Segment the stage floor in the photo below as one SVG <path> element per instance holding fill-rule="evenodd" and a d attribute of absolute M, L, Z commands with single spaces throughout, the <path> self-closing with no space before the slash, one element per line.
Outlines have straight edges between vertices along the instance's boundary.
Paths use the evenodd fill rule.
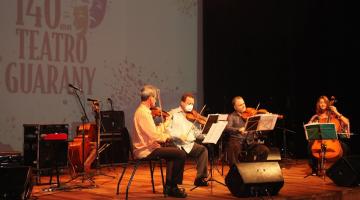
<path fill-rule="evenodd" d="M 287 161 L 281 161 L 280 164 L 284 179 L 284 185 L 276 196 L 259 198 L 262 199 L 349 199 L 360 199 L 360 187 L 340 187 L 335 185 L 330 178 L 326 177 L 310 176 L 303 178 L 310 173 L 310 169 L 307 164 L 306 160 L 289 160 Z M 92 187 L 91 182 L 86 179 L 82 183 L 82 176 L 68 183 L 66 183 L 70 178 L 68 174 L 64 173 L 60 178 L 61 185 L 60 190 L 48 191 L 50 185 L 35 185 L 32 191 L 32 199 L 47 200 L 62 200 L 66 199 L 71 200 L 85 199 L 94 200 L 100 200 L 125 199 L 125 194 L 126 186 L 133 168 L 128 168 L 120 187 L 120 194 L 116 196 L 116 188 L 121 169 L 120 166 L 106 166 L 96 172 L 108 175 L 96 175 L 94 181 L 96 187 Z M 180 186 L 185 188 L 188 194 L 187 199 L 197 199 L 206 198 L 207 200 L 216 199 L 239 199 L 230 193 L 227 187 L 211 180 L 212 185 L 205 187 L 199 187 L 190 192 L 190 190 L 193 186 L 194 177 L 196 173 L 195 165 L 193 161 L 188 161 L 185 167 L 183 186 Z M 157 199 L 164 198 L 162 191 L 162 187 L 159 167 L 156 168 L 154 176 L 156 194 L 152 193 L 152 188 L 150 178 L 150 173 L 149 166 L 144 164 L 138 169 L 130 188 L 129 199 Z M 229 168 L 225 166 L 223 177 L 221 174 L 221 165 L 215 165 L 213 169 L 213 178 L 223 183 Z M 49 177 L 43 176 L 40 182 L 45 183 L 49 181 Z M 244 199 L 260 199 L 253 197 L 251 198 L 241 198 Z M 176 199 L 167 196 L 166 199 Z M 53 177 L 53 182 L 57 181 Z M 114 178 L 108 176 L 113 176 Z"/>

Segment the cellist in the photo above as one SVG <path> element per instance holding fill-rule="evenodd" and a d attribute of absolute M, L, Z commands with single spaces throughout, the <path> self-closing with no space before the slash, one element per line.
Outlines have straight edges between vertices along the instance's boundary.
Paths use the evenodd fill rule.
<path fill-rule="evenodd" d="M 334 107 L 335 98 L 331 96 L 331 100 L 326 96 L 320 96 L 317 101 L 316 106 L 316 114 L 312 116 L 308 123 L 334 123 L 336 128 L 337 133 L 343 133 L 346 138 L 350 138 L 350 124 L 349 119 L 339 112 L 335 106 Z M 312 170 L 312 175 L 317 175 L 318 171 L 318 159 L 312 153 L 313 141 L 309 143 L 308 148 L 308 152 L 310 156 L 309 163 Z M 349 154 L 349 147 L 344 142 L 339 140 L 340 145 L 339 154 L 340 157 Z M 341 138 L 343 137 L 338 137 Z"/>

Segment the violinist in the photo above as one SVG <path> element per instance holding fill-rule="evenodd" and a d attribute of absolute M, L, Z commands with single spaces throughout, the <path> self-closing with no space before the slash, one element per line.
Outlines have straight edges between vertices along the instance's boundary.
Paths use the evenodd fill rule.
<path fill-rule="evenodd" d="M 204 138 L 199 128 L 198 123 L 204 120 L 204 117 L 194 111 L 193 107 L 195 102 L 194 96 L 190 93 L 186 93 L 182 95 L 180 102 L 180 106 L 170 111 L 171 116 L 172 114 L 172 119 L 167 129 L 171 136 L 180 139 L 174 140 L 176 145 L 185 152 L 187 156 L 195 158 L 196 164 L 197 174 L 194 183 L 195 186 L 208 186 L 208 182 L 206 181 L 207 175 L 208 152 L 206 147 L 196 142 L 195 143 L 196 139 L 203 140 Z M 192 121 L 198 119 L 198 121 Z"/>
<path fill-rule="evenodd" d="M 228 165 L 231 167 L 234 164 L 238 163 L 242 152 L 246 152 L 246 161 L 265 161 L 270 151 L 268 147 L 262 144 L 255 143 L 255 132 L 245 132 L 245 126 L 246 120 L 244 116 L 246 113 L 247 108 L 244 100 L 241 96 L 237 96 L 232 99 L 232 104 L 234 108 L 234 112 L 228 115 L 228 123 L 225 129 L 225 132 L 228 137 L 225 140 L 225 151 L 227 154 Z"/>
<path fill-rule="evenodd" d="M 334 123 L 338 133 L 343 133 L 346 138 L 350 138 L 350 123 L 348 118 L 341 114 L 333 104 L 335 100 L 333 96 L 331 100 L 326 96 L 320 96 L 317 101 L 316 106 L 316 114 L 312 116 L 308 123 Z M 308 148 L 308 152 L 310 156 L 309 163 L 312 170 L 312 175 L 318 175 L 318 158 L 314 157 L 312 153 L 312 149 L 313 141 L 309 143 Z M 339 140 L 341 146 L 340 147 L 341 155 L 343 156 L 349 154 L 349 149 L 348 145 L 346 145 L 344 141 Z M 341 138 L 343 137 L 338 137 Z"/>
<path fill-rule="evenodd" d="M 175 147 L 163 147 L 159 144 L 171 139 L 169 135 L 165 133 L 164 125 L 156 126 L 152 116 L 150 108 L 156 107 L 155 106 L 158 94 L 157 93 L 158 89 L 154 86 L 150 85 L 145 85 L 141 90 L 141 102 L 135 112 L 133 120 L 134 127 L 131 136 L 133 148 L 133 154 L 137 159 L 146 158 L 152 159 L 153 158 L 164 158 L 167 162 L 165 192 L 169 196 L 180 198 L 185 198 L 187 195 L 184 189 L 178 187 L 178 184 L 182 184 L 186 154 L 181 150 Z M 168 120 L 163 123 L 168 123 Z"/>

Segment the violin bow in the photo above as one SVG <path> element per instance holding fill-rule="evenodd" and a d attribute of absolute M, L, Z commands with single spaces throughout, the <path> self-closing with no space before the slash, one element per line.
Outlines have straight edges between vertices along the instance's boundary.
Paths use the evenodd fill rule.
<path fill-rule="evenodd" d="M 196 121 L 195 119 L 193 123 L 192 121 L 192 125 L 188 131 L 186 135 L 188 136 L 190 132 L 195 126 Z M 201 114 L 204 110 L 206 106 L 206 104 L 204 104 L 204 105 L 200 111 L 199 115 L 200 114 L 201 116 Z"/>
<path fill-rule="evenodd" d="M 206 104 L 204 104 L 204 105 L 200 111 L 199 115 L 200 114 L 201 115 L 204 110 L 206 106 Z"/>
<path fill-rule="evenodd" d="M 260 104 L 260 102 L 259 102 L 255 110 L 258 111 Z"/>
<path fill-rule="evenodd" d="M 164 121 L 163 117 L 163 113 L 161 112 L 162 110 L 162 105 L 160 95 L 160 89 L 157 89 L 156 91 L 158 99 L 160 111 L 160 116 L 162 124 Z"/>

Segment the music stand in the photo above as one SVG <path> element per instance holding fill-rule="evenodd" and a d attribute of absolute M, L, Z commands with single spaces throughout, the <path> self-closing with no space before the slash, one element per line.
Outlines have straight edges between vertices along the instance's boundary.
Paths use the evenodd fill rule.
<path fill-rule="evenodd" d="M 262 131 L 266 131 L 273 130 L 275 126 L 277 119 L 278 116 L 273 114 L 257 114 L 259 115 L 255 115 L 248 118 L 245 124 L 245 132 Z"/>
<path fill-rule="evenodd" d="M 325 172 L 324 174 L 325 168 L 325 158 L 327 149 L 326 144 L 322 141 L 333 139 L 337 140 L 338 138 L 336 130 L 335 125 L 334 123 L 310 123 L 304 125 L 305 131 L 305 135 L 307 140 L 310 141 L 320 140 L 321 142 L 321 147 L 318 153 L 319 153 L 319 157 L 321 158 L 320 167 L 320 172 L 322 172 L 323 177 L 325 180 Z"/>
<path fill-rule="evenodd" d="M 227 121 L 227 115 L 211 114 L 209 114 L 208 117 L 207 121 L 203 129 L 202 130 L 202 134 L 206 135 L 205 136 L 204 140 L 201 142 L 205 144 L 209 144 L 210 158 L 210 176 L 207 181 L 207 182 L 211 181 L 211 190 L 212 188 L 212 181 L 214 181 L 222 185 L 226 186 L 225 184 L 213 178 L 213 174 L 214 156 L 214 146 L 218 141 L 220 137 L 228 122 Z M 199 186 L 196 186 L 189 190 L 191 191 L 198 187 Z"/>

